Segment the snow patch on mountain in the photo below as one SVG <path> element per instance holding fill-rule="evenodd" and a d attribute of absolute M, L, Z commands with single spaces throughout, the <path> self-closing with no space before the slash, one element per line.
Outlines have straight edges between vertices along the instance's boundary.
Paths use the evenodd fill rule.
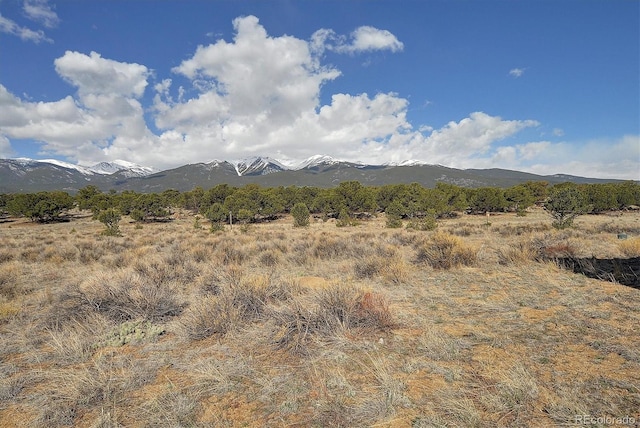
<path fill-rule="evenodd" d="M 101 162 L 95 165 L 88 167 L 70 163 L 54 159 L 48 159 L 36 160 L 28 158 L 16 158 L 7 160 L 14 162 L 24 168 L 34 168 L 41 165 L 53 165 L 53 166 L 77 171 L 86 176 L 101 175 L 109 175 L 120 172 L 127 177 L 146 176 L 158 172 L 154 168 L 142 166 L 134 163 L 122 160 L 117 160 L 110 162 Z"/>
<path fill-rule="evenodd" d="M 395 162 L 388 162 L 383 164 L 383 165 L 388 166 L 415 166 L 428 165 L 428 163 L 422 161 L 416 160 L 403 160 L 405 161 Z"/>
<path fill-rule="evenodd" d="M 325 165 L 331 165 L 336 164 L 342 162 L 342 161 L 327 155 L 315 155 L 308 158 L 299 164 L 293 169 L 297 170 L 307 168 L 312 168 L 316 166 Z"/>
<path fill-rule="evenodd" d="M 253 175 L 263 175 L 290 169 L 277 160 L 269 157 L 250 157 L 243 159 L 230 162 L 235 168 L 238 176 Z"/>
<path fill-rule="evenodd" d="M 59 167 L 67 169 L 75 170 L 85 175 L 93 175 L 93 172 L 88 168 L 66 162 L 61 161 L 54 159 L 50 159 L 36 160 L 28 158 L 17 158 L 13 160 L 25 167 L 36 167 L 40 164 L 50 164 Z"/>
<path fill-rule="evenodd" d="M 124 160 L 116 160 L 111 162 L 101 162 L 89 168 L 89 170 L 97 174 L 108 175 L 121 172 L 127 177 L 142 176 L 146 176 L 157 172 L 154 168 L 146 167 Z"/>

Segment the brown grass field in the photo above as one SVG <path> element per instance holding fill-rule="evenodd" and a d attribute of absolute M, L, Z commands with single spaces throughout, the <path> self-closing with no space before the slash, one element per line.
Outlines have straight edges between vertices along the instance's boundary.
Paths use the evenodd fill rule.
<path fill-rule="evenodd" d="M 441 221 L 434 232 L 384 228 L 384 216 L 349 227 L 338 228 L 333 221 L 313 221 L 309 228 L 293 228 L 291 218 L 211 234 L 205 221 L 202 228 L 194 228 L 194 217 L 182 212 L 170 223 L 135 224 L 121 221 L 122 238 L 101 236 L 103 225 L 82 214 L 70 222 L 39 225 L 20 219 L 0 224 L 0 427 L 292 427 L 536 427 L 575 426 L 579 415 L 640 421 L 640 290 L 562 270 L 546 258 L 556 256 L 632 257 L 640 255 L 640 213 L 578 217 L 572 230 L 556 231 L 544 211 L 534 210 L 524 217 L 508 214 L 460 217 Z M 629 238 L 619 241 L 618 232 L 626 232 Z"/>

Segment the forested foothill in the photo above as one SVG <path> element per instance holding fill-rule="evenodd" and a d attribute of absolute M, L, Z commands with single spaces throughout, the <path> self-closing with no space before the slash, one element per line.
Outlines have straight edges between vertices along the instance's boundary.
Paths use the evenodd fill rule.
<path fill-rule="evenodd" d="M 200 187 L 184 192 L 169 189 L 161 193 L 103 192 L 95 186 L 86 186 L 73 195 L 60 191 L 19 194 L 0 194 L 0 212 L 5 216 L 26 217 L 35 222 L 46 223 L 70 219 L 69 211 L 74 208 L 92 213 L 96 220 L 104 210 L 112 210 L 137 222 L 170 221 L 174 209 L 184 209 L 208 219 L 212 224 L 233 222 L 254 223 L 272 220 L 291 213 L 295 205 L 300 210 L 307 209 L 310 215 L 326 219 L 342 217 L 365 219 L 383 213 L 389 217 L 389 227 L 398 227 L 405 220 L 447 218 L 461 213 L 480 214 L 503 212 L 513 212 L 519 215 L 526 215 L 526 209 L 536 205 L 544 207 L 552 217 L 554 226 L 560 228 L 569 227 L 576 216 L 637 208 L 640 204 L 640 184 L 632 181 L 608 184 L 582 184 L 564 183 L 552 185 L 545 182 L 529 182 L 506 188 L 491 187 L 467 188 L 440 182 L 433 188 L 427 188 L 417 183 L 376 186 L 366 186 L 356 181 L 345 181 L 332 188 L 284 186 L 276 187 L 262 187 L 254 183 L 236 188 L 223 183 L 206 190 Z"/>

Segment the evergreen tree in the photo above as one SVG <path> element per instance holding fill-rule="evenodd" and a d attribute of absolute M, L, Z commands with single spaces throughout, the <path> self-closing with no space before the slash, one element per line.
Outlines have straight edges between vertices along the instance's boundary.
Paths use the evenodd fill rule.
<path fill-rule="evenodd" d="M 557 185 L 552 188 L 549 193 L 549 197 L 545 204 L 545 208 L 551 215 L 553 219 L 553 226 L 559 229 L 563 229 L 571 226 L 576 217 L 589 211 L 585 196 L 578 187 L 569 183 L 562 185 Z"/>
<path fill-rule="evenodd" d="M 121 219 L 121 215 L 119 211 L 113 208 L 109 208 L 102 211 L 97 215 L 97 219 L 104 224 L 106 228 L 103 234 L 109 236 L 120 236 L 119 222 Z"/>
<path fill-rule="evenodd" d="M 310 222 L 310 213 L 308 208 L 306 204 L 302 203 L 296 203 L 291 210 L 292 215 L 294 220 L 294 227 L 304 227 L 309 226 Z"/>

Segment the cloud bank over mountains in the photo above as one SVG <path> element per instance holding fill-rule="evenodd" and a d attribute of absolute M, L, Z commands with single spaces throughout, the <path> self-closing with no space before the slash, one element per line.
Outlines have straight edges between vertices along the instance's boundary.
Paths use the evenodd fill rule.
<path fill-rule="evenodd" d="M 121 159 L 161 169 L 214 159 L 231 159 L 265 154 L 283 161 L 298 161 L 320 153 L 347 160 L 375 164 L 415 159 L 457 168 L 508 168 L 544 174 L 562 173 L 607 178 L 637 178 L 637 167 L 640 156 L 640 136 L 623 136 L 617 141 L 588 141 L 588 149 L 577 153 L 569 143 L 554 143 L 543 140 L 509 145 L 509 139 L 526 129 L 534 130 L 542 124 L 533 119 L 508 120 L 479 111 L 435 129 L 423 124 L 412 125 L 407 118 L 409 101 L 396 93 L 336 93 L 323 105 L 321 93 L 326 84 L 340 78 L 342 71 L 325 62 L 327 53 L 357 55 L 364 52 L 381 51 L 401 55 L 405 45 L 388 31 L 368 26 L 358 27 L 348 35 L 340 35 L 329 29 L 319 29 L 307 40 L 285 35 L 272 38 L 254 15 L 233 19 L 234 36 L 232 41 L 218 40 L 208 45 L 200 46 L 166 76 L 141 64 L 121 62 L 103 57 L 100 53 L 68 51 L 54 61 L 55 72 L 75 89 L 75 93 L 57 101 L 33 101 L 19 97 L 0 84 L 0 157 L 11 157 L 13 141 L 34 140 L 41 142 L 43 155 L 65 157 L 82 165 L 92 165 L 98 162 Z M 25 12 L 47 27 L 57 25 L 57 15 L 44 2 L 25 2 Z M 0 30 L 19 33 L 20 29 L 13 29 L 0 15 Z"/>

